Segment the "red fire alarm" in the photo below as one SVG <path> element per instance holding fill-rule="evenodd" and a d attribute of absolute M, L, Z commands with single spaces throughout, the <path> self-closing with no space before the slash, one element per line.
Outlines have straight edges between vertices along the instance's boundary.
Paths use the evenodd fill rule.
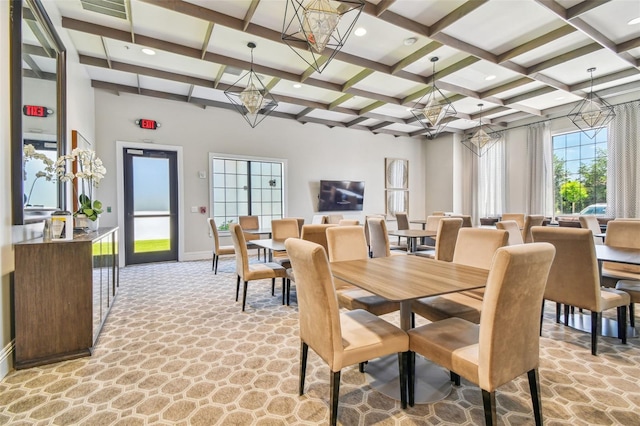
<path fill-rule="evenodd" d="M 134 122 L 141 128 L 144 129 L 149 129 L 154 130 L 160 127 L 160 123 L 154 120 L 146 119 L 139 119 Z"/>

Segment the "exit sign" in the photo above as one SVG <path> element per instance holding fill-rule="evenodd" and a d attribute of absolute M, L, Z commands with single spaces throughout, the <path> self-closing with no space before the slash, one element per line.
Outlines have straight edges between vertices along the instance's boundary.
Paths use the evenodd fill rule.
<path fill-rule="evenodd" d="M 46 117 L 54 112 L 53 111 L 44 106 L 30 105 L 23 105 L 23 111 L 24 115 L 34 117 Z"/>
<path fill-rule="evenodd" d="M 160 123 L 154 120 L 148 119 L 139 119 L 135 121 L 137 122 L 136 123 L 140 128 L 145 129 L 149 129 L 154 130 L 160 127 Z"/>

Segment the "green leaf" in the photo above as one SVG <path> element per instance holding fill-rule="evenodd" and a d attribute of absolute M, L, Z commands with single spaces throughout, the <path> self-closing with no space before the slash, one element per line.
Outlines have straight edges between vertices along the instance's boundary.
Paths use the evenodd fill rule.
<path fill-rule="evenodd" d="M 88 204 L 89 206 L 91 203 L 91 201 L 89 197 L 85 194 L 80 194 L 79 199 L 80 202 L 83 206 Z"/>
<path fill-rule="evenodd" d="M 101 210 L 102 208 L 102 203 L 100 201 L 96 200 L 93 204 L 93 208 L 96 210 Z"/>

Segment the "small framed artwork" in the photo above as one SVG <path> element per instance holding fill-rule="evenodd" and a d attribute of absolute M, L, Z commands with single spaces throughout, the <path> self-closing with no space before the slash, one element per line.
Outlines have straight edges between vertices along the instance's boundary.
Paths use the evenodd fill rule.
<path fill-rule="evenodd" d="M 390 189 L 408 189 L 408 160 L 393 158 L 385 158 L 385 188 Z"/>

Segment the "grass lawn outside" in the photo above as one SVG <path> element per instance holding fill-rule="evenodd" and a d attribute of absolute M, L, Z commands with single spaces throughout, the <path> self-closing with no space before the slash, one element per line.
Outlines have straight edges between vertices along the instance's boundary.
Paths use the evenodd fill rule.
<path fill-rule="evenodd" d="M 170 239 L 157 239 L 155 240 L 136 240 L 134 243 L 134 252 L 137 253 L 151 252 L 162 251 L 170 251 Z"/>

